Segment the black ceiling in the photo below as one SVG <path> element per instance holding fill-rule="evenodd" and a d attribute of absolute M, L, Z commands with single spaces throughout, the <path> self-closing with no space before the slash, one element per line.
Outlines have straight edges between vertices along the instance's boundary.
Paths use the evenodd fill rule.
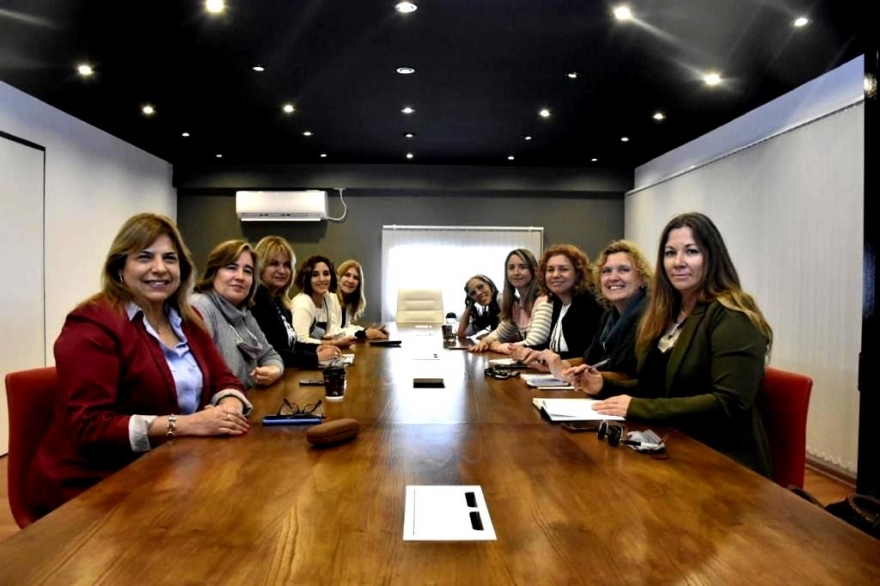
<path fill-rule="evenodd" d="M 614 19 L 611 2 L 580 0 L 415 0 L 418 11 L 404 15 L 394 11 L 395 0 L 227 0 L 227 11 L 219 17 L 206 14 L 202 0 L 0 0 L 0 79 L 72 115 L 178 165 L 216 162 L 220 152 L 224 163 L 403 163 L 411 151 L 413 163 L 530 166 L 634 167 L 707 132 L 860 54 L 860 3 L 837 0 L 639 0 L 628 3 L 637 20 L 625 24 Z M 712 89 L 699 76 L 709 70 L 719 70 L 725 81 Z M 82 79 L 74 69 L 80 61 L 94 65 L 96 75 Z M 792 21 L 802 14 L 812 19 L 806 27 L 793 28 Z M 148 119 L 139 110 L 149 102 L 158 112 Z M 395 73 L 399 66 L 412 66 L 417 72 L 407 76 Z M 285 101 L 296 105 L 294 115 L 281 112 Z M 553 114 L 545 121 L 537 113 L 546 106 Z M 658 109 L 668 117 L 660 123 L 651 118 Z M 417 110 L 409 117 L 399 111 L 408 104 Z M 251 70 L 258 63 L 267 69 L 261 74 Z"/>

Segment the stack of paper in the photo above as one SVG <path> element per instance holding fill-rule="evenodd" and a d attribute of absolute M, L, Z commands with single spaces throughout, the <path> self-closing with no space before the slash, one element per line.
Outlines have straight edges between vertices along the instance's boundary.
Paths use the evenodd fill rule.
<path fill-rule="evenodd" d="M 526 383 L 530 387 L 546 389 L 547 388 L 552 388 L 562 390 L 570 390 L 574 388 L 567 382 L 556 378 L 549 374 L 522 374 L 521 377 Z"/>
<path fill-rule="evenodd" d="M 534 398 L 533 403 L 537 409 L 541 411 L 552 421 L 581 421 L 600 420 L 604 419 L 611 420 L 624 420 L 623 417 L 600 414 L 593 410 L 593 405 L 598 400 L 581 398 L 560 398 L 556 399 Z"/>

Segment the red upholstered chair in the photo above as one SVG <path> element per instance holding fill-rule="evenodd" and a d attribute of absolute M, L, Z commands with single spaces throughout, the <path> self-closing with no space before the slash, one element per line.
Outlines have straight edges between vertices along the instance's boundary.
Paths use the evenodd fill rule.
<path fill-rule="evenodd" d="M 32 461 L 40 442 L 47 432 L 52 421 L 57 383 L 56 367 L 48 367 L 8 373 L 5 379 L 8 404 L 9 422 L 8 491 L 9 504 L 16 523 L 23 529 L 37 519 L 36 514 L 29 508 L 25 495 L 25 485 L 26 473 Z"/>
<path fill-rule="evenodd" d="M 803 488 L 806 460 L 806 430 L 809 402 L 813 382 L 811 378 L 804 375 L 767 367 L 762 387 L 761 408 L 772 458 L 772 477 L 774 481 L 784 487 L 792 485 Z"/>

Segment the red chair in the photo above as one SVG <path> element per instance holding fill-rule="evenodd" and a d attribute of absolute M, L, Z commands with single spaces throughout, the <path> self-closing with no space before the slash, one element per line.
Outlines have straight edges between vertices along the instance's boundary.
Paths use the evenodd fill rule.
<path fill-rule="evenodd" d="M 6 375 L 5 381 L 8 404 L 9 422 L 8 487 L 9 504 L 16 523 L 23 529 L 37 520 L 38 516 L 30 509 L 25 496 L 25 484 L 27 471 L 42 439 L 48 431 L 53 418 L 57 380 L 56 367 L 47 367 L 15 372 Z"/>
<path fill-rule="evenodd" d="M 767 367 L 762 386 L 761 410 L 768 438 L 772 461 L 772 480 L 784 487 L 795 486 L 803 489 L 806 461 L 806 430 L 808 409 L 813 380 L 807 376 L 774 368 Z"/>

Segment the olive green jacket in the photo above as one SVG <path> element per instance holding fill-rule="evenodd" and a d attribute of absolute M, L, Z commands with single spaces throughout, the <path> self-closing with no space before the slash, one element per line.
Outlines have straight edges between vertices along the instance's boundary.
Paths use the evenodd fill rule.
<path fill-rule="evenodd" d="M 716 301 L 709 304 L 698 304 L 683 325 L 675 346 L 671 349 L 664 380 L 647 380 L 643 377 L 646 355 L 639 357 L 639 379 L 617 382 L 606 380 L 602 392 L 603 397 L 628 393 L 632 397 L 626 418 L 659 422 L 672 426 L 763 475 L 769 477 L 771 472 L 770 454 L 765 431 L 755 403 L 764 377 L 767 341 L 744 313 L 726 308 Z M 655 343 L 648 352 L 657 352 Z"/>

